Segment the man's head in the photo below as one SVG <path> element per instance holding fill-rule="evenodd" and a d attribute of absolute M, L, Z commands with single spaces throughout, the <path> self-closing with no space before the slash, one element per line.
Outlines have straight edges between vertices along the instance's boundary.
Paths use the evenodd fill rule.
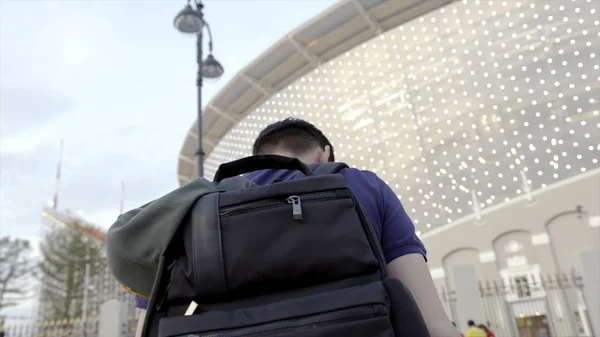
<path fill-rule="evenodd" d="M 475 326 L 475 324 L 473 320 L 469 320 L 468 322 L 468 326 L 471 327 Z"/>
<path fill-rule="evenodd" d="M 270 154 L 274 154 L 297 158 L 307 164 L 319 162 L 334 162 L 334 153 L 332 145 L 322 132 L 310 123 L 300 119 L 289 118 L 269 125 L 265 129 L 261 131 L 254 143 L 253 148 L 253 155 Z"/>

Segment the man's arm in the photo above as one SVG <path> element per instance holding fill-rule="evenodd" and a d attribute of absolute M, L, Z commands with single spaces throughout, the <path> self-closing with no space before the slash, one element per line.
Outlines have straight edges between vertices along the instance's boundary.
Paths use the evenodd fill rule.
<path fill-rule="evenodd" d="M 409 290 L 413 296 L 421 312 L 431 337 L 458 337 L 460 335 L 449 320 L 440 301 L 428 268 L 422 254 L 407 254 L 397 258 L 387 265 L 389 276 L 399 279 Z"/>
<path fill-rule="evenodd" d="M 459 337 L 460 335 L 447 316 L 440 301 L 425 259 L 426 252 L 422 243 L 416 235 L 414 226 L 396 195 L 386 183 L 377 178 L 381 195 L 382 246 L 386 260 L 389 276 L 396 278 L 406 286 L 413 296 L 421 312 L 431 337 Z"/>

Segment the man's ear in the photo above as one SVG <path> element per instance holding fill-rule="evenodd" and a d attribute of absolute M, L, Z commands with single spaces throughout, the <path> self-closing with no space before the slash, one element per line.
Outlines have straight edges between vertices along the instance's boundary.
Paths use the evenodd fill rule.
<path fill-rule="evenodd" d="M 319 161 L 319 162 L 324 163 L 329 162 L 329 160 L 331 152 L 331 146 L 327 145 L 325 145 L 323 151 L 320 151 L 319 156 L 320 154 Z"/>

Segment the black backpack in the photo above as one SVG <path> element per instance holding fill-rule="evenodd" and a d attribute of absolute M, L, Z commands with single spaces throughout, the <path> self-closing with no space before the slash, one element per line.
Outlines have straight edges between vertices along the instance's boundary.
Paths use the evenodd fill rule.
<path fill-rule="evenodd" d="M 376 235 L 366 215 L 348 187 L 344 177 L 336 173 L 347 166 L 341 162 L 306 166 L 297 159 L 270 155 L 249 157 L 221 165 L 214 178 L 221 191 L 204 195 L 195 204 L 162 257 L 150 300 L 142 336 L 149 337 L 301 337 L 425 337 L 429 335 L 421 314 L 409 291 L 396 279 L 387 277 L 385 260 Z M 300 171 L 292 180 L 259 187 L 239 174 L 262 169 L 286 169 Z"/>

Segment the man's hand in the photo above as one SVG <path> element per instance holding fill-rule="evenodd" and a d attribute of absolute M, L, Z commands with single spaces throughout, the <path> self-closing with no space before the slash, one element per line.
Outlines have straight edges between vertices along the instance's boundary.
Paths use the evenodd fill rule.
<path fill-rule="evenodd" d="M 387 265 L 389 276 L 399 279 L 411 292 L 421 312 L 431 337 L 460 337 L 460 333 L 456 330 L 448 318 L 440 301 L 428 268 L 426 262 L 421 254 L 408 254 L 397 258 Z"/>

